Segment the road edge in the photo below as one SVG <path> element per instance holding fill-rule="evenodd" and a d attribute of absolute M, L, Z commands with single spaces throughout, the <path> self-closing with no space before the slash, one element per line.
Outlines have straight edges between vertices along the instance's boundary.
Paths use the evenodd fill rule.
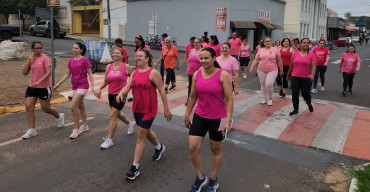
<path fill-rule="evenodd" d="M 27 110 L 26 109 L 25 106 L 19 106 L 11 107 L 3 106 L 5 107 L 0 107 L 0 115 L 8 114 L 9 113 L 14 113 Z M 65 103 L 69 101 L 67 97 L 62 96 L 62 97 L 55 99 L 51 100 L 50 104 L 56 104 Z M 38 103 L 34 106 L 37 108 L 41 107 L 40 103 Z"/>

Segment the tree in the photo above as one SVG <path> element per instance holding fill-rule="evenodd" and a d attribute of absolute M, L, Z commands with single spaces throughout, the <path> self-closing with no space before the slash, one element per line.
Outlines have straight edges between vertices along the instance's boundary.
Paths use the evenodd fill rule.
<path fill-rule="evenodd" d="M 346 11 L 345 16 L 347 20 L 351 20 L 352 14 L 351 12 L 347 12 Z"/>
<path fill-rule="evenodd" d="M 44 0 L 18 0 L 17 6 L 19 10 L 20 10 L 23 15 L 22 22 L 23 20 L 23 29 L 25 29 L 25 22 L 26 15 L 31 16 L 29 17 L 34 17 L 35 15 L 35 8 L 45 8 L 46 6 L 46 1 Z"/>
<path fill-rule="evenodd" d="M 10 14 L 18 14 L 17 1 L 13 0 L 0 0 L 0 13 L 4 14 L 4 15 L 6 18 L 7 24 L 9 24 L 9 18 Z"/>

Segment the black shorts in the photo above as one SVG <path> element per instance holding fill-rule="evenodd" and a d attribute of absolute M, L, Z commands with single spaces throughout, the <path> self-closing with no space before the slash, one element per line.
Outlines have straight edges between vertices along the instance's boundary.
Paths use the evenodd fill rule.
<path fill-rule="evenodd" d="M 112 109 L 112 107 L 118 109 L 118 110 L 122 110 L 124 106 L 126 101 L 127 95 L 124 96 L 123 100 L 119 103 L 116 102 L 116 98 L 118 94 L 108 94 L 109 104 Z"/>
<path fill-rule="evenodd" d="M 145 114 L 143 113 L 134 113 L 134 116 L 137 126 L 141 127 L 145 129 L 150 129 L 151 126 L 153 122 L 155 117 L 151 118 L 151 120 L 144 121 L 142 120 Z"/>
<path fill-rule="evenodd" d="M 221 129 L 223 129 L 226 123 L 226 118 L 218 119 L 207 119 L 200 116 L 195 113 L 192 120 L 192 124 L 190 126 L 189 135 L 195 136 L 199 136 L 204 137 L 206 134 L 208 130 L 209 132 L 209 138 L 213 140 L 214 141 L 222 141 L 223 139 L 223 135 Z"/>
<path fill-rule="evenodd" d="M 240 57 L 240 66 L 248 66 L 248 65 L 250 61 L 250 57 Z"/>
<path fill-rule="evenodd" d="M 25 98 L 30 97 L 34 97 L 38 98 L 42 100 L 50 100 L 52 96 L 52 92 L 50 87 L 44 88 L 33 88 L 27 87 L 26 94 L 25 93 Z"/>

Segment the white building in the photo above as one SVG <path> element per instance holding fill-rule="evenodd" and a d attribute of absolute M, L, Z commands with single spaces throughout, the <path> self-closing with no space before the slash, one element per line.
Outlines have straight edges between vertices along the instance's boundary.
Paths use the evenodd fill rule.
<path fill-rule="evenodd" d="M 285 37 L 302 38 L 306 37 L 310 39 L 314 39 L 316 40 L 320 39 L 321 35 L 324 35 L 325 40 L 326 38 L 327 9 L 327 0 L 287 0 L 286 3 L 285 8 L 284 35 Z"/>

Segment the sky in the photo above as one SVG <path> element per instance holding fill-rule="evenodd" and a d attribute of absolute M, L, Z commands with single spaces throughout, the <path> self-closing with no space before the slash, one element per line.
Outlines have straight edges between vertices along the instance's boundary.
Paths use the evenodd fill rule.
<path fill-rule="evenodd" d="M 340 17 L 344 17 L 344 14 L 347 12 L 351 12 L 353 16 L 370 16 L 370 0 L 327 0 L 327 8 L 331 9 L 338 13 L 339 18 Z"/>

